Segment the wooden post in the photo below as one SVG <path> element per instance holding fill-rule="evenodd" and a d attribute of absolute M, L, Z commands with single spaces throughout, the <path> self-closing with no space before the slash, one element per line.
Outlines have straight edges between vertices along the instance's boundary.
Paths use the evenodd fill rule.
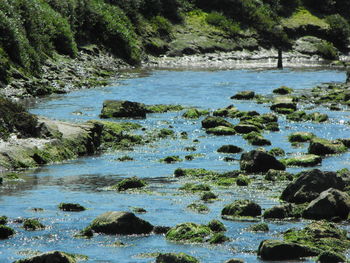
<path fill-rule="evenodd" d="M 282 53 L 282 49 L 278 49 L 278 61 L 277 68 L 279 69 L 283 69 L 283 64 Z"/>

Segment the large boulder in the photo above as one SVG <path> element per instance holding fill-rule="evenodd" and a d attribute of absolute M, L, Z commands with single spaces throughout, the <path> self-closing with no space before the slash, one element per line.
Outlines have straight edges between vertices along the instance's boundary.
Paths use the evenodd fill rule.
<path fill-rule="evenodd" d="M 309 202 L 318 197 L 320 193 L 330 188 L 333 188 L 341 190 L 344 188 L 345 184 L 343 180 L 334 172 L 324 172 L 317 169 L 306 171 L 300 173 L 298 178 L 287 186 L 282 193 L 281 199 L 289 202 L 298 203 L 302 203 Z"/>
<path fill-rule="evenodd" d="M 306 246 L 290 242 L 283 241 L 279 240 L 265 240 L 260 243 L 258 250 L 258 255 L 264 260 L 290 260 L 317 255 L 314 250 Z"/>
<path fill-rule="evenodd" d="M 227 205 L 222 209 L 221 214 L 223 218 L 232 217 L 251 217 L 260 216 L 261 214 L 261 206 L 256 203 L 249 200 L 237 200 L 232 203 Z"/>
<path fill-rule="evenodd" d="M 104 101 L 102 110 L 100 116 L 102 118 L 113 118 L 111 117 L 118 118 L 146 118 L 147 109 L 145 105 L 141 103 L 121 100 L 107 100 L 105 101 Z"/>
<path fill-rule="evenodd" d="M 338 154 L 347 151 L 347 147 L 340 140 L 336 140 L 332 141 L 320 138 L 313 138 L 310 142 L 309 148 L 308 151 L 310 154 L 322 155 L 333 154 Z"/>
<path fill-rule="evenodd" d="M 303 213 L 303 218 L 314 219 L 330 219 L 336 217 L 343 219 L 347 219 L 350 211 L 350 197 L 347 193 L 340 191 L 336 189 L 331 188 L 325 191 L 324 191 L 315 199 L 307 206 Z"/>
<path fill-rule="evenodd" d="M 279 161 L 272 155 L 264 151 L 260 150 L 252 150 L 252 151 L 241 154 L 240 165 L 241 170 L 242 170 L 249 173 L 262 173 L 266 172 L 270 169 L 279 170 L 285 170 L 285 165 L 283 164 Z"/>
<path fill-rule="evenodd" d="M 9 227 L 4 225 L 0 225 L 0 240 L 2 239 L 6 239 L 15 234 L 15 231 L 13 229 Z"/>
<path fill-rule="evenodd" d="M 13 262 L 16 263 L 74 263 L 77 261 L 76 260 L 73 256 L 63 252 L 57 251 L 51 251 L 53 252 L 48 252 L 40 255 L 25 259 L 23 259 Z"/>
<path fill-rule="evenodd" d="M 153 226 L 148 222 L 135 216 L 135 214 L 128 212 L 114 211 L 110 211 L 112 212 L 107 212 L 99 216 L 91 223 L 90 228 L 94 231 L 99 233 L 110 234 L 114 235 L 117 234 L 127 235 L 136 234 L 148 234 L 153 230 Z"/>

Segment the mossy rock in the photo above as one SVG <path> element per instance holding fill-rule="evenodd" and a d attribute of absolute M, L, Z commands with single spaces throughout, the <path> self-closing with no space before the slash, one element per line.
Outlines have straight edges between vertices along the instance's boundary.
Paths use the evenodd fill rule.
<path fill-rule="evenodd" d="M 284 165 L 288 166 L 292 166 L 309 167 L 320 165 L 322 163 L 322 159 L 320 156 L 313 154 L 305 154 L 307 155 L 302 155 L 284 159 L 280 160 Z"/>
<path fill-rule="evenodd" d="M 223 117 L 236 118 L 237 114 L 240 111 L 237 108 L 232 105 L 229 106 L 225 108 L 221 108 L 214 111 L 213 114 L 215 116 Z"/>
<path fill-rule="evenodd" d="M 37 230 L 41 230 L 45 228 L 45 226 L 36 219 L 25 219 L 23 223 L 23 228 L 26 230 L 33 231 Z"/>
<path fill-rule="evenodd" d="M 274 261 L 283 260 L 290 260 L 299 259 L 303 258 L 317 255 L 317 253 L 311 248 L 307 246 L 298 244 L 296 243 L 278 240 L 265 240 L 260 243 L 258 250 L 258 256 L 263 260 L 276 260 Z"/>
<path fill-rule="evenodd" d="M 145 104 L 140 103 L 136 102 L 127 101 L 119 100 L 107 100 L 105 101 L 104 101 L 102 110 L 100 116 L 102 118 L 146 118 L 147 109 L 146 108 Z"/>
<path fill-rule="evenodd" d="M 12 228 L 11 228 L 7 226 L 3 225 L 0 225 L 0 239 L 7 239 L 16 233 L 15 232 Z"/>
<path fill-rule="evenodd" d="M 318 112 L 313 112 L 315 113 L 311 113 L 307 115 L 307 119 L 313 122 L 320 123 L 327 121 L 329 118 L 327 114 L 320 113 Z"/>
<path fill-rule="evenodd" d="M 318 255 L 324 251 L 332 251 L 338 253 L 342 253 L 350 248 L 350 242 L 347 236 L 347 231 L 339 228 L 335 224 L 325 221 L 317 221 L 319 222 L 314 222 L 308 225 L 303 229 L 290 229 L 284 233 L 284 238 L 286 241 L 296 243 L 302 245 L 308 246 L 314 249 L 319 251 Z"/>
<path fill-rule="evenodd" d="M 76 212 L 85 211 L 86 209 L 85 207 L 77 203 L 60 203 L 58 207 L 60 210 L 72 212 Z"/>
<path fill-rule="evenodd" d="M 286 116 L 287 120 L 292 121 L 298 122 L 307 121 L 308 119 L 307 113 L 304 111 L 297 111 L 290 113 Z"/>
<path fill-rule="evenodd" d="M 312 133 L 308 132 L 295 132 L 291 134 L 288 137 L 289 142 L 305 142 L 309 141 L 315 137 L 316 136 Z"/>
<path fill-rule="evenodd" d="M 182 242 L 189 243 L 202 243 L 206 242 L 206 240 L 212 236 L 214 232 L 207 226 L 203 225 L 199 225 L 194 223 L 182 223 L 170 229 L 166 234 L 166 239 L 172 241 Z"/>
<path fill-rule="evenodd" d="M 284 86 L 282 86 L 273 90 L 273 93 L 281 95 L 286 95 L 292 93 L 294 90 L 291 88 Z"/>
<path fill-rule="evenodd" d="M 7 224 L 8 220 L 7 216 L 0 216 L 0 225 L 4 225 Z"/>
<path fill-rule="evenodd" d="M 214 234 L 208 241 L 209 244 L 221 244 L 230 240 L 230 239 L 221 232 L 217 233 L 214 233 Z"/>
<path fill-rule="evenodd" d="M 136 217 L 133 213 L 129 212 L 115 211 L 110 211 L 112 212 L 107 212 L 99 216 L 95 219 L 92 222 L 89 226 L 90 229 L 98 233 L 101 233 L 113 235 L 119 234 L 123 235 L 142 234 L 147 234 L 153 231 L 153 225 L 146 221 L 140 218 Z"/>
<path fill-rule="evenodd" d="M 212 220 L 208 223 L 208 226 L 212 231 L 217 232 L 225 232 L 227 230 L 223 223 L 221 221 L 214 219 Z"/>
<path fill-rule="evenodd" d="M 257 223 L 259 224 L 255 224 L 248 227 L 248 230 L 254 232 L 268 232 L 269 230 L 268 224 L 266 223 Z"/>
<path fill-rule="evenodd" d="M 184 161 L 178 156 L 167 156 L 167 157 L 160 159 L 160 162 L 169 163 L 167 164 L 181 162 Z"/>
<path fill-rule="evenodd" d="M 347 148 L 341 141 L 337 140 L 333 140 L 333 141 L 321 138 L 313 138 L 310 142 L 310 144 L 308 149 L 308 153 L 310 154 L 314 154 L 322 156 L 329 154 L 338 154 L 343 153 L 347 151 Z"/>
<path fill-rule="evenodd" d="M 271 208 L 265 210 L 263 214 L 264 219 L 284 219 L 289 218 L 296 219 L 301 218 L 303 212 L 307 205 L 304 204 L 298 205 L 287 203 L 289 204 L 284 204 L 275 206 Z"/>
<path fill-rule="evenodd" d="M 194 257 L 188 255 L 184 253 L 160 253 L 156 258 L 156 263 L 199 263 L 199 260 L 198 260 Z"/>
<path fill-rule="evenodd" d="M 233 145 L 224 145 L 220 147 L 217 151 L 217 152 L 226 153 L 239 153 L 243 151 L 243 149 L 237 146 Z"/>
<path fill-rule="evenodd" d="M 239 92 L 232 96 L 231 99 L 244 100 L 249 100 L 254 98 L 255 96 L 255 92 L 251 91 L 243 91 Z"/>
<path fill-rule="evenodd" d="M 294 175 L 288 172 L 279 170 L 269 169 L 264 178 L 265 180 L 272 181 L 278 181 L 289 180 L 289 181 L 293 180 L 294 176 Z"/>
<path fill-rule="evenodd" d="M 174 136 L 174 134 L 175 134 L 173 130 L 165 128 L 161 128 L 163 129 L 160 129 L 156 136 L 159 138 L 164 138 L 162 139 L 169 137 Z"/>
<path fill-rule="evenodd" d="M 209 207 L 203 204 L 196 202 L 190 204 L 186 207 L 189 209 L 198 213 L 206 214 L 207 213 L 210 211 Z"/>
<path fill-rule="evenodd" d="M 224 219 L 228 219 L 236 217 L 253 217 L 260 216 L 261 214 L 261 207 L 257 204 L 256 203 L 249 200 L 237 200 L 232 203 L 227 205 L 222 209 L 221 214 Z"/>
<path fill-rule="evenodd" d="M 136 213 L 141 214 L 147 213 L 147 210 L 143 208 L 139 207 L 133 207 L 131 208 L 132 212 Z"/>
<path fill-rule="evenodd" d="M 284 96 L 282 97 L 278 97 L 274 98 L 273 104 L 271 105 L 270 109 L 279 113 L 286 114 L 291 113 L 297 110 L 297 106 L 295 102 L 293 97 L 288 97 Z"/>
<path fill-rule="evenodd" d="M 210 202 L 215 200 L 219 197 L 216 194 L 210 191 L 205 191 L 207 192 L 202 193 L 200 197 L 201 200 L 205 202 Z"/>
<path fill-rule="evenodd" d="M 249 173 L 265 173 L 269 170 L 271 169 L 280 170 L 285 170 L 285 165 L 283 164 L 279 161 L 273 156 L 266 152 L 262 150 L 252 150 L 252 151 L 241 154 L 240 165 L 241 170 L 246 172 Z"/>
<path fill-rule="evenodd" d="M 174 176 L 176 177 L 180 177 L 185 176 L 202 178 L 203 177 L 212 177 L 217 175 L 218 173 L 214 171 L 208 170 L 201 168 L 177 168 L 174 172 Z"/>
<path fill-rule="evenodd" d="M 219 127 L 210 128 L 206 129 L 206 133 L 220 136 L 231 135 L 235 135 L 236 133 L 235 129 L 230 127 L 222 126 L 217 126 Z"/>
<path fill-rule="evenodd" d="M 187 151 L 196 151 L 197 150 L 195 146 L 187 146 L 189 147 L 185 147 L 184 150 Z"/>
<path fill-rule="evenodd" d="M 243 123 L 239 123 L 241 124 L 237 124 L 234 128 L 235 131 L 240 134 L 246 134 L 252 132 L 260 132 L 261 129 L 255 125 L 251 124 Z"/>
<path fill-rule="evenodd" d="M 134 159 L 134 158 L 127 155 L 123 155 L 125 156 L 119 157 L 116 159 L 121 162 L 133 161 Z"/>
<path fill-rule="evenodd" d="M 283 156 L 285 155 L 285 151 L 281 148 L 277 147 L 273 147 L 275 148 L 270 149 L 268 153 L 272 155 L 273 156 L 278 157 Z"/>
<path fill-rule="evenodd" d="M 43 262 L 72 263 L 76 263 L 77 261 L 78 256 L 59 251 L 51 251 L 53 252 L 49 252 L 39 255 L 30 258 L 18 260 L 13 263 L 39 263 Z"/>
<path fill-rule="evenodd" d="M 186 184 L 179 188 L 179 190 L 180 190 L 188 192 L 196 192 L 209 191 L 211 190 L 209 185 L 203 184 L 187 183 Z"/>
<path fill-rule="evenodd" d="M 234 127 L 234 125 L 227 121 L 223 118 L 221 117 L 209 116 L 202 120 L 202 127 L 206 129 L 213 128 L 221 126 L 232 128 Z"/>
<path fill-rule="evenodd" d="M 250 179 L 246 176 L 241 175 L 237 177 L 236 180 L 236 184 L 239 186 L 248 186 L 250 183 Z"/>
<path fill-rule="evenodd" d="M 334 251 L 329 250 L 331 251 L 325 251 L 323 252 L 317 257 L 316 262 L 323 263 L 335 263 L 348 262 L 346 258 L 343 254 L 334 252 Z"/>
<path fill-rule="evenodd" d="M 209 111 L 205 110 L 201 110 L 193 108 L 191 109 L 189 109 L 181 116 L 188 119 L 197 119 L 202 116 L 210 114 L 209 113 Z"/>
<path fill-rule="evenodd" d="M 112 189 L 115 189 L 119 191 L 124 191 L 130 189 L 141 188 L 146 186 L 147 184 L 146 182 L 136 177 L 130 177 L 132 178 L 128 178 L 124 179 L 117 184 L 113 186 L 112 185 Z"/>
<path fill-rule="evenodd" d="M 146 108 L 147 112 L 150 113 L 163 113 L 170 112 L 179 111 L 183 110 L 183 106 L 179 105 L 172 105 L 159 104 L 155 105 L 147 105 Z"/>

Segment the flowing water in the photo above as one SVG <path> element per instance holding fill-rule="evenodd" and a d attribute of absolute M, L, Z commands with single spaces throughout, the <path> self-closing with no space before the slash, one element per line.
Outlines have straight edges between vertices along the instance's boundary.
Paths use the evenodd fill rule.
<path fill-rule="evenodd" d="M 196 257 L 202 262 L 221 262 L 234 257 L 241 258 L 248 262 L 260 262 L 255 252 L 260 242 L 265 239 L 281 238 L 281 233 L 289 228 L 302 226 L 307 222 L 268 222 L 271 231 L 264 233 L 253 233 L 245 230 L 252 222 L 238 222 L 222 220 L 229 231 L 225 234 L 232 240 L 221 245 L 199 245 L 179 244 L 166 241 L 164 235 L 134 236 L 118 236 L 98 235 L 90 239 L 80 239 L 72 237 L 79 231 L 84 228 L 97 216 L 107 211 L 131 211 L 132 206 L 146 208 L 147 213 L 137 215 L 155 225 L 173 226 L 184 222 L 207 223 L 213 219 L 220 219 L 220 212 L 224 205 L 238 199 L 250 199 L 256 201 L 265 209 L 279 203 L 278 198 L 283 185 L 263 182 L 257 179 L 247 187 L 234 186 L 227 188 L 214 187 L 213 191 L 219 195 L 220 200 L 209 204 L 210 212 L 206 214 L 199 214 L 186 209 L 187 205 L 199 199 L 198 195 L 184 194 L 177 190 L 187 179 L 175 179 L 172 175 L 176 168 L 204 168 L 219 171 L 239 170 L 239 161 L 228 162 L 222 161 L 226 155 L 215 152 L 222 144 L 233 144 L 248 150 L 255 148 L 244 141 L 241 136 L 217 136 L 207 135 L 201 128 L 201 120 L 187 120 L 181 117 L 183 111 L 162 114 L 149 114 L 146 120 L 131 120 L 140 124 L 148 130 L 172 127 L 179 138 L 161 140 L 151 144 L 137 147 L 132 151 L 117 151 L 46 166 L 26 172 L 24 181 L 9 183 L 0 188 L 0 213 L 10 218 L 9 225 L 17 231 L 16 235 L 7 240 L 0 240 L 0 262 L 6 263 L 41 252 L 57 250 L 89 256 L 87 262 L 153 262 L 154 258 L 146 257 L 144 253 L 161 252 L 184 252 Z M 82 122 L 93 119 L 99 119 L 103 101 L 107 99 L 116 99 L 136 101 L 148 104 L 178 104 L 212 110 L 233 104 L 240 110 L 255 110 L 261 113 L 269 112 L 269 105 L 260 104 L 250 101 L 234 101 L 229 98 L 240 90 L 252 90 L 259 94 L 266 95 L 272 94 L 272 90 L 282 85 L 288 86 L 299 92 L 313 87 L 323 82 L 341 82 L 345 80 L 345 73 L 341 71 L 315 69 L 309 70 L 284 69 L 283 71 L 269 70 L 227 70 L 187 71 L 151 70 L 124 72 L 110 86 L 87 90 L 81 90 L 62 95 L 56 95 L 40 100 L 31 107 L 30 112 L 51 118 L 74 122 Z M 328 112 L 326 108 L 316 108 L 315 110 L 329 113 L 330 121 L 325 124 L 287 122 L 283 117 L 279 117 L 280 132 L 264 133 L 264 136 L 272 141 L 272 146 L 265 148 L 282 147 L 288 154 L 307 151 L 307 145 L 301 148 L 292 148 L 286 136 L 295 131 L 310 131 L 321 137 L 332 139 L 350 137 L 350 126 L 345 123 L 350 121 L 349 111 Z M 131 193 L 118 193 L 107 188 L 122 179 L 136 175 L 146 180 L 150 185 L 147 192 Z M 350 166 L 350 154 L 346 153 L 339 156 L 325 158 L 319 168 L 325 170 L 336 170 Z M 195 146 L 197 150 L 193 153 L 204 154 L 194 160 L 171 164 L 160 163 L 159 159 L 171 155 L 184 156 L 191 153 L 183 149 L 189 146 Z M 28 232 L 22 229 L 14 218 L 37 218 L 48 227 L 44 230 Z M 60 202 L 68 202 L 79 203 L 89 209 L 78 213 L 60 211 L 57 207 Z M 119 162 L 115 159 L 128 154 L 136 160 L 128 162 Z M 188 139 L 180 139 L 179 134 L 185 130 L 188 134 Z M 113 245 L 117 240 L 127 245 L 120 247 Z M 287 168 L 291 172 L 299 172 L 300 168 Z M 239 160 L 240 154 L 230 156 Z M 41 213 L 32 208 L 42 208 Z M 199 143 L 194 143 L 193 139 L 198 139 Z M 236 124 L 238 120 L 229 120 Z"/>

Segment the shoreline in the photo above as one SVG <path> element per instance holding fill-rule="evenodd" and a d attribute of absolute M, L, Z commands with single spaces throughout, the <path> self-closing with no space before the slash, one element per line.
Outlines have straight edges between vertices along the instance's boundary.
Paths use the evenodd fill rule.
<path fill-rule="evenodd" d="M 78 57 L 73 59 L 62 56 L 58 56 L 55 60 L 51 59 L 47 61 L 42 70 L 43 74 L 39 77 L 29 78 L 20 74 L 14 79 L 4 88 L 0 91 L 2 96 L 10 98 L 19 99 L 43 97 L 53 94 L 61 94 L 70 92 L 76 90 L 108 85 L 119 75 L 121 70 L 142 69 L 187 69 L 191 70 L 202 69 L 222 70 L 237 69 L 277 69 L 278 51 L 273 49 L 269 50 L 261 49 L 254 51 L 248 51 L 220 52 L 190 55 L 175 57 L 164 56 L 160 57 L 149 56 L 143 61 L 139 67 L 134 67 L 96 47 L 88 47 L 81 50 Z M 323 59 L 319 56 L 314 54 L 305 54 L 296 51 L 283 53 L 283 68 L 333 68 L 344 69 L 350 60 L 350 56 L 346 55 L 341 55 L 339 61 L 333 62 Z"/>

